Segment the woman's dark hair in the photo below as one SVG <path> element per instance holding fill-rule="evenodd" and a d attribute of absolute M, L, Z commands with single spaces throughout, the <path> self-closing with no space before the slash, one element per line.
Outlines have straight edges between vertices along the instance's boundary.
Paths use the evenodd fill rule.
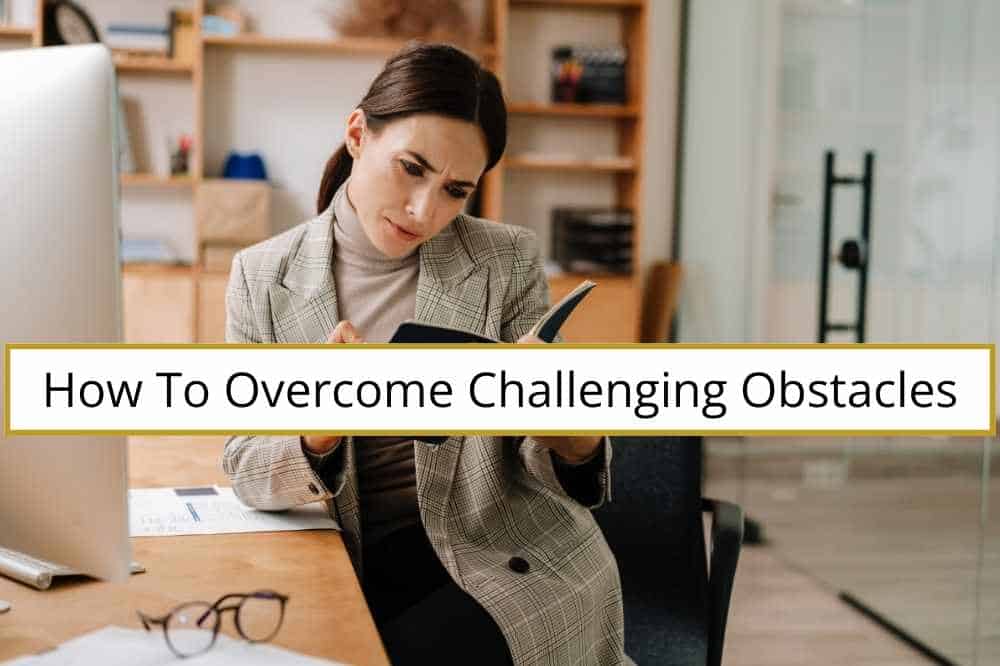
<path fill-rule="evenodd" d="M 481 128 L 486 140 L 488 155 L 486 172 L 500 160 L 506 145 L 506 109 L 499 81 L 493 73 L 485 69 L 473 58 L 457 48 L 442 44 L 415 44 L 406 47 L 390 58 L 358 105 L 365 115 L 367 127 L 376 132 L 387 123 L 415 114 L 428 113 L 474 122 Z M 338 189 L 350 175 L 353 161 L 344 144 L 327 161 L 319 191 L 317 205 L 319 214 L 326 210 Z"/>

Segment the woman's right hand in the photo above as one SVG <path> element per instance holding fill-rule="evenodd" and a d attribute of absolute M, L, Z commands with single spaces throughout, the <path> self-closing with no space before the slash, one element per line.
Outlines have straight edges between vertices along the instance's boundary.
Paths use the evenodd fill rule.
<path fill-rule="evenodd" d="M 321 455 L 331 451 L 342 441 L 342 435 L 303 435 L 302 440 L 303 446 L 312 453 Z M 338 323 L 329 337 L 327 342 L 336 344 L 345 343 L 360 343 L 364 342 L 350 321 L 344 319 Z"/>

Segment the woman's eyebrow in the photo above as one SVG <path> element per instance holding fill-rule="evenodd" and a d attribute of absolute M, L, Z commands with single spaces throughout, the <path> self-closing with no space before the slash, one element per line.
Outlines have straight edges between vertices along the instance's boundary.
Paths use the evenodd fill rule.
<path fill-rule="evenodd" d="M 439 170 L 432 166 L 422 154 L 407 149 L 405 152 L 411 156 L 425 168 L 434 173 L 439 173 Z M 476 187 L 475 183 L 468 181 L 454 180 L 450 182 L 455 185 L 469 187 L 474 189 Z"/>

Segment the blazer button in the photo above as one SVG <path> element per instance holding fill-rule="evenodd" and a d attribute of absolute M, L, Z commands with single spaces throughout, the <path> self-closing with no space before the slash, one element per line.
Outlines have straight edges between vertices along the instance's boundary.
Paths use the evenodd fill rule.
<path fill-rule="evenodd" d="M 314 483 L 310 482 L 308 486 L 309 491 L 315 495 L 319 495 L 319 491 L 317 487 Z"/>
<path fill-rule="evenodd" d="M 510 558 L 507 566 L 513 571 L 520 574 L 526 574 L 530 569 L 530 565 L 524 558 L 517 556 Z"/>

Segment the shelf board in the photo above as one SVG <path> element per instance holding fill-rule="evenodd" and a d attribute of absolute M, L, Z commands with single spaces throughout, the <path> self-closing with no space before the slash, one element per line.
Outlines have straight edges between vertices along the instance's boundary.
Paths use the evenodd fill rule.
<path fill-rule="evenodd" d="M 194 180 L 191 176 L 179 176 L 163 177 L 152 174 L 142 173 L 134 174 L 122 174 L 120 177 L 122 187 L 138 187 L 168 189 L 186 188 L 193 186 Z"/>
<path fill-rule="evenodd" d="M 523 102 L 513 102 L 508 105 L 508 112 L 512 114 L 563 117 L 610 118 L 638 118 L 639 110 L 636 106 L 628 105 L 606 104 L 545 103 Z"/>
<path fill-rule="evenodd" d="M 204 45 L 211 46 L 256 50 L 302 52 L 391 55 L 410 42 L 408 40 L 372 38 L 303 39 L 295 38 L 271 37 L 255 34 L 246 34 L 230 37 L 212 35 L 203 37 Z M 482 56 L 491 56 L 495 54 L 495 50 L 491 45 L 475 49 L 476 53 Z"/>
<path fill-rule="evenodd" d="M 123 262 L 121 265 L 123 273 L 130 274 L 159 274 L 189 276 L 196 276 L 197 272 L 197 266 L 189 264 L 179 263 L 145 262 Z"/>
<path fill-rule="evenodd" d="M 547 279 L 550 284 L 566 286 L 571 285 L 574 287 L 584 280 L 590 280 L 596 282 L 619 282 L 623 283 L 632 282 L 634 279 L 631 274 L 625 273 L 564 272 L 555 274 L 547 275 Z"/>
<path fill-rule="evenodd" d="M 121 73 L 143 73 L 189 75 L 193 72 L 193 63 L 183 62 L 164 57 L 145 57 L 129 56 L 121 54 L 115 54 L 113 60 L 117 71 Z"/>
<path fill-rule="evenodd" d="M 23 39 L 31 39 L 33 35 L 33 29 L 30 27 L 10 25 L 0 25 L 0 38 Z"/>
<path fill-rule="evenodd" d="M 645 6 L 647 0 L 510 0 L 510 5 L 514 7 L 576 7 L 610 9 L 639 9 Z"/>
<path fill-rule="evenodd" d="M 636 168 L 635 161 L 629 158 L 620 157 L 585 160 L 579 159 L 545 159 L 537 157 L 523 157 L 513 156 L 503 160 L 504 166 L 509 169 L 544 171 L 581 172 L 634 172 Z"/>

